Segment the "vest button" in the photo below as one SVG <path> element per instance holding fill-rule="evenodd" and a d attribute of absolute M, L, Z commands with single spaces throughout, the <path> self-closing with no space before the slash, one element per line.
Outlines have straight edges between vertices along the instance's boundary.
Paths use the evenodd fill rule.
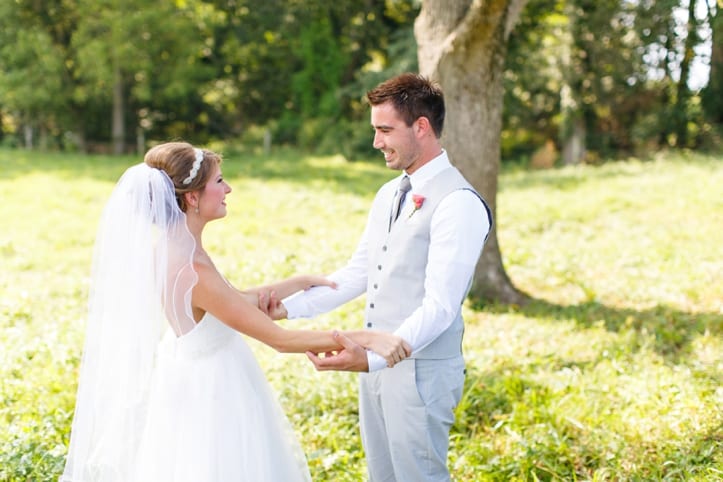
<path fill-rule="evenodd" d="M 370 322 L 368 322 L 367 325 L 368 328 L 371 328 L 372 327 L 372 323 Z"/>
<path fill-rule="evenodd" d="M 373 286 L 374 289 L 378 289 L 378 284 L 375 283 Z"/>
<path fill-rule="evenodd" d="M 382 270 L 382 265 L 378 265 L 378 270 Z"/>
<path fill-rule="evenodd" d="M 382 247 L 383 252 L 384 251 L 387 251 L 387 246 L 386 245 Z"/>
<path fill-rule="evenodd" d="M 375 305 L 373 304 L 375 303 L 370 303 L 370 308 L 372 308 L 373 309 Z"/>

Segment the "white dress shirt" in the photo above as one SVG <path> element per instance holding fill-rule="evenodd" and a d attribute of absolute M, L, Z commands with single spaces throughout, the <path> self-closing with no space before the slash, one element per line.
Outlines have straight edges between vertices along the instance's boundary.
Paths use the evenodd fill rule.
<path fill-rule="evenodd" d="M 394 333 L 409 343 L 414 352 L 425 347 L 450 326 L 459 310 L 466 294 L 490 226 L 486 210 L 475 194 L 468 190 L 458 190 L 446 196 L 438 205 L 431 219 L 428 261 L 425 273 L 425 293 L 422 304 L 400 326 Z M 297 293 L 283 300 L 289 318 L 310 318 L 330 311 L 364 293 L 367 285 L 368 236 L 367 232 L 369 223 L 380 221 L 369 219 L 355 252 L 346 266 L 327 277 L 337 283 L 337 289 L 326 287 L 317 287 Z M 412 189 L 404 201 L 411 199 L 413 193 L 437 174 L 451 165 L 444 149 L 441 154 L 410 175 Z M 373 352 L 368 350 L 369 372 L 386 367 L 385 359 Z"/>

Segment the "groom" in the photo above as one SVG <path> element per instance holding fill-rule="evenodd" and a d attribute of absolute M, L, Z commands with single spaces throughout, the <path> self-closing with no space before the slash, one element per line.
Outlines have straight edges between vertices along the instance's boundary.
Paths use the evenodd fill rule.
<path fill-rule="evenodd" d="M 388 369 L 381 357 L 356 345 L 343 335 L 336 335 L 345 349 L 322 357 L 312 353 L 307 354 L 318 370 L 360 371 L 359 400 L 361 435 L 371 482 L 399 482 L 448 481 L 447 455 L 450 430 L 463 388 L 465 369 L 461 348 L 464 327 L 460 308 L 468 292 L 476 265 L 491 226 L 491 215 L 486 203 L 450 162 L 440 142 L 445 114 L 444 95 L 437 85 L 418 75 L 409 73 L 386 80 L 367 94 L 375 136 L 373 145 L 382 152 L 389 168 L 400 171 L 401 175 L 380 188 L 372 204 L 366 228 L 352 257 L 347 265 L 328 277 L 339 285 L 336 290 L 325 287 L 314 288 L 283 300 L 274 318 L 310 317 L 327 312 L 366 292 L 365 326 L 369 329 L 392 331 L 410 344 L 413 350 L 411 357 Z"/>

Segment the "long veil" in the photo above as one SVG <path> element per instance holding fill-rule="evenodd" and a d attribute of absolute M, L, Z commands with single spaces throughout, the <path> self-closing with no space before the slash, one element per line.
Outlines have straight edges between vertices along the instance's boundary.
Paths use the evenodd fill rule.
<path fill-rule="evenodd" d="M 187 227 L 185 214 L 178 207 L 172 182 L 166 173 L 142 163 L 129 168 L 119 180 L 103 212 L 96 241 L 90 289 L 86 336 L 67 463 L 60 481 L 127 482 L 131 477 L 146 416 L 147 402 L 156 349 L 164 331 L 169 327 L 180 337 L 195 327 L 190 304 L 191 291 L 198 279 L 192 264 L 195 242 Z"/>

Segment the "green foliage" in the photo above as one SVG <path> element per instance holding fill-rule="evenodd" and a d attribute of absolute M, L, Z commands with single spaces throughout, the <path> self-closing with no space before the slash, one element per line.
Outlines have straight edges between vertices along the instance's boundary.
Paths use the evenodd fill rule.
<path fill-rule="evenodd" d="M 62 126 L 71 122 L 73 105 L 72 79 L 69 73 L 67 35 L 74 21 L 72 8 L 62 10 L 55 0 L 45 5 L 15 2 L 0 2 L 0 110 L 12 113 L 16 123 L 52 131 L 51 135 L 57 135 Z"/>
<path fill-rule="evenodd" d="M 313 118 L 319 116 L 326 116 L 335 117 L 339 112 L 339 105 L 334 101 L 333 94 L 340 81 L 345 66 L 338 43 L 333 34 L 328 18 L 323 18 L 302 29 L 300 40 L 300 53 L 303 69 L 294 75 L 292 83 L 294 93 L 298 97 L 299 113 L 303 118 Z"/>
<path fill-rule="evenodd" d="M 118 100 L 113 98 L 114 87 L 119 83 L 123 92 L 123 104 L 130 108 L 123 121 L 134 135 L 138 127 L 153 132 L 155 123 L 167 116 L 174 116 L 169 125 L 173 126 L 173 121 L 200 121 L 192 107 L 199 94 L 199 85 L 213 77 L 213 72 L 201 62 L 206 38 L 198 23 L 204 19 L 202 15 L 194 16 L 171 0 L 158 1 L 151 4 L 140 0 L 127 1 L 107 0 L 100 2 L 93 0 L 79 0 L 79 8 L 84 11 L 98 11 L 96 15 L 82 16 L 72 38 L 72 44 L 76 52 L 77 74 L 84 82 L 87 95 L 100 100 L 109 107 Z M 175 105 L 171 113 L 167 113 L 170 105 Z"/>
<path fill-rule="evenodd" d="M 290 98 L 277 125 L 276 137 L 280 142 L 293 144 L 303 149 L 320 154 L 342 154 L 351 159 L 369 155 L 370 149 L 364 144 L 360 144 L 356 128 L 362 118 L 368 123 L 368 108 L 362 100 L 366 91 L 388 76 L 407 70 L 416 70 L 416 46 L 412 32 L 412 24 L 416 11 L 411 1 L 377 2 L 372 5 L 363 5 L 355 1 L 333 2 L 305 2 L 303 8 L 288 7 L 295 21 L 289 29 L 296 33 L 287 34 L 291 50 L 288 55 L 296 60 L 296 68 L 290 71 Z"/>
<path fill-rule="evenodd" d="M 506 61 L 504 83 L 505 88 L 503 117 L 504 127 L 502 142 L 502 158 L 507 159 L 514 159 L 525 153 L 529 154 L 544 143 L 548 139 L 556 139 L 558 129 L 556 115 L 559 110 L 559 95 L 562 83 L 561 72 L 557 65 L 563 41 L 562 29 L 568 22 L 562 11 L 563 2 L 556 0 L 531 0 L 526 3 L 524 11 L 509 40 Z M 531 52 L 535 52 L 535 62 L 530 62 Z"/>
<path fill-rule="evenodd" d="M 298 131 L 306 120 L 321 119 L 331 125 L 350 113 L 361 96 L 344 97 L 344 89 L 373 58 L 385 58 L 387 43 L 398 27 L 410 26 L 414 17 L 413 0 L 388 2 L 252 0 L 235 1 L 201 0 L 144 2 L 137 0 L 52 0 L 48 2 L 0 2 L 0 114 L 10 116 L 18 127 L 6 132 L 17 135 L 24 129 L 51 130 L 55 146 L 92 149 L 110 139 L 113 107 L 124 107 L 125 142 L 134 145 L 136 132 L 142 132 L 147 139 L 183 138 L 201 140 L 239 138 L 251 127 L 279 123 L 285 127 L 277 138 L 296 143 Z"/>
<path fill-rule="evenodd" d="M 670 154 L 644 163 L 638 160 L 544 171 L 502 170 L 496 226 L 508 273 L 517 285 L 537 299 L 527 307 L 465 304 L 467 381 L 451 437 L 450 462 L 454 479 L 475 481 L 662 480 L 715 481 L 723 477 L 723 393 L 719 384 L 723 373 L 723 285 L 718 281 L 723 268 L 723 211 L 718 188 L 723 182 L 722 157 Z M 67 446 L 81 352 L 92 245 L 101 207 L 121 172 L 140 159 L 127 157 L 83 157 L 0 150 L 0 219 L 4 219 L 0 245 L 0 481 L 57 481 Z M 287 150 L 270 155 L 237 154 L 225 151 L 224 173 L 234 190 L 228 198 L 229 216 L 207 228 L 206 246 L 231 282 L 243 288 L 301 272 L 325 273 L 344 263 L 354 248 L 376 188 L 393 175 L 378 156 L 371 162 L 346 162 L 343 158 L 302 156 Z M 316 372 L 302 355 L 281 355 L 250 339 L 251 345 L 299 436 L 315 481 L 363 481 L 366 468 L 357 430 L 356 374 Z M 316 320 L 287 322 L 291 326 L 352 328 L 362 324 L 363 300 L 358 300 Z"/>
<path fill-rule="evenodd" d="M 356 0 L 158 0 L 49 0 L 0 2 L 0 133 L 4 145 L 22 145 L 40 138 L 41 147 L 103 152 L 110 138 L 113 107 L 122 105 L 113 95 L 115 86 L 121 91 L 126 144 L 182 138 L 200 142 L 238 140 L 257 127 L 272 129 L 274 145 L 291 144 L 316 153 L 341 153 L 351 159 L 369 155 L 369 150 L 359 137 L 345 138 L 369 117 L 363 94 L 377 83 L 400 72 L 418 70 L 413 24 L 422 4 L 419 0 L 360 1 Z M 574 127 L 584 126 L 586 147 L 593 159 L 638 155 L 665 145 L 686 148 L 714 147 L 720 143 L 721 18 L 718 5 L 708 0 L 708 16 L 699 18 L 688 36 L 679 0 L 642 1 L 529 0 L 510 37 L 506 59 L 502 157 L 506 161 L 529 155 L 552 140 L 561 152 Z M 708 26 L 712 46 L 710 83 L 701 93 L 686 88 L 677 78 L 687 51 L 705 64 Z"/>
<path fill-rule="evenodd" d="M 714 127 L 707 123 L 701 114 L 701 94 L 680 79 L 679 72 L 686 72 L 683 54 L 703 49 L 702 30 L 704 25 L 715 25 L 715 18 L 699 19 L 687 28 L 679 0 L 648 2 L 530 0 L 527 4 L 519 22 L 510 38 L 505 75 L 505 100 L 502 157 L 507 160 L 530 154 L 549 140 L 556 140 L 561 152 L 572 135 L 583 142 L 591 158 L 625 157 L 633 153 L 639 155 L 656 150 L 659 146 L 687 148 L 716 145 Z M 702 105 L 714 112 L 718 105 L 714 87 L 704 92 L 706 100 Z M 717 78 L 711 71 L 710 84 L 717 85 Z M 580 128 L 585 133 L 584 140 L 579 136 Z M 697 59 L 706 62 L 704 54 Z M 715 115 L 707 117 L 715 123 Z"/>

